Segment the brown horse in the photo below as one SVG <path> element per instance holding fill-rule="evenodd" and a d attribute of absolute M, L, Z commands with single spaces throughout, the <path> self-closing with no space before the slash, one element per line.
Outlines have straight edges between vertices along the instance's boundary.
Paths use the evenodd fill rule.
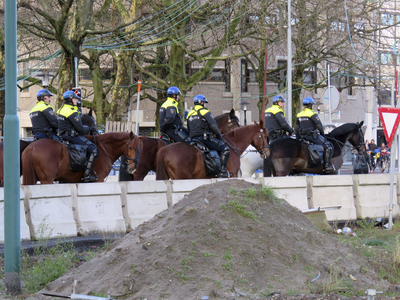
<path fill-rule="evenodd" d="M 151 171 L 156 171 L 156 158 L 157 152 L 166 145 L 161 139 L 155 138 L 145 137 L 141 137 L 143 144 L 143 150 L 141 156 L 140 162 L 136 171 L 132 176 L 134 181 L 140 181 L 144 179 L 147 174 Z M 240 123 L 233 108 L 229 113 L 222 114 L 215 117 L 215 120 L 220 130 L 221 134 L 228 132 L 236 128 L 240 127 Z M 128 180 L 132 180 L 128 174 Z"/>
<path fill-rule="evenodd" d="M 3 160 L 4 156 L 3 147 L 3 142 L 1 142 L 0 145 L 0 187 L 3 187 L 4 185 L 4 169 Z M 25 149 L 31 142 L 32 141 L 28 141 L 20 140 L 20 177 L 22 174 L 22 164 L 21 157 L 22 153 Z"/>
<path fill-rule="evenodd" d="M 195 179 L 210 178 L 205 175 L 204 161 L 201 151 L 196 148 L 185 143 L 174 143 L 160 149 L 157 154 L 156 180 L 181 179 Z M 261 155 L 265 157 L 268 146 L 268 133 L 261 119 L 260 123 L 254 122 L 254 124 L 241 127 L 224 134 L 223 138 L 231 150 L 227 168 L 232 177 L 236 177 L 240 167 L 240 156 L 250 144 L 254 146 Z"/>
<path fill-rule="evenodd" d="M 50 139 L 42 139 L 33 143 L 26 148 L 22 155 L 23 177 L 23 185 L 32 185 L 39 181 L 43 184 L 50 184 L 54 181 L 74 183 L 80 183 L 83 176 L 83 171 L 79 172 L 74 172 L 69 169 L 69 154 L 66 146 L 60 143 Z M 94 170 L 98 177 L 99 182 L 103 181 L 108 175 L 114 162 L 123 154 L 127 157 L 129 162 L 128 171 L 133 173 L 138 164 L 139 157 L 142 143 L 138 137 L 132 133 L 117 133 L 108 133 L 97 136 L 85 136 L 91 141 L 96 144 L 98 150 L 99 156 L 94 165 Z"/>

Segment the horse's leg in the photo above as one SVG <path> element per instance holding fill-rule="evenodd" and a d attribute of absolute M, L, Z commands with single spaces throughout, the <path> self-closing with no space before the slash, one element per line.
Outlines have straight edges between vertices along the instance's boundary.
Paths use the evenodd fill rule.
<path fill-rule="evenodd" d="M 23 177 L 23 185 L 32 185 L 36 184 L 37 180 L 37 176 L 35 172 L 35 169 L 33 165 L 32 154 L 32 147 L 26 148 L 22 155 L 22 159 Z"/>
<path fill-rule="evenodd" d="M 273 168 L 275 172 L 274 171 L 274 176 L 285 176 L 289 175 L 290 171 L 294 168 L 295 163 L 292 158 L 272 158 L 273 164 Z"/>
<path fill-rule="evenodd" d="M 169 176 L 165 166 L 166 161 L 166 155 L 167 151 L 164 149 L 162 149 L 158 151 L 156 159 L 157 160 L 156 173 L 156 180 L 168 180 L 169 178 Z"/>

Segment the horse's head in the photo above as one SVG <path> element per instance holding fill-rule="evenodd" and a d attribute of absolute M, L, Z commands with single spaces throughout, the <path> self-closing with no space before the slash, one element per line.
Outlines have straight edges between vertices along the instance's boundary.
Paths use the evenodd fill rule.
<path fill-rule="evenodd" d="M 235 112 L 233 108 L 232 108 L 230 112 L 219 115 L 215 117 L 215 121 L 217 122 L 217 126 L 219 127 L 221 134 L 223 134 L 232 130 L 236 128 L 240 127 L 240 122 L 238 118 L 235 114 Z"/>
<path fill-rule="evenodd" d="M 89 114 L 85 114 L 87 113 L 83 114 L 82 113 L 81 118 L 82 124 L 87 126 L 89 127 L 93 127 L 97 128 L 97 124 L 93 117 Z M 93 134 L 94 136 L 94 133 L 90 133 Z"/>
<path fill-rule="evenodd" d="M 125 153 L 127 165 L 127 170 L 130 174 L 134 174 L 138 166 L 139 162 L 140 154 L 142 147 L 142 142 L 140 138 L 131 132 L 130 131 L 128 142 L 127 140 L 126 149 L 126 153 Z"/>
<path fill-rule="evenodd" d="M 368 155 L 366 151 L 366 147 L 364 137 L 363 130 L 362 132 L 363 121 L 359 123 L 356 123 L 356 127 L 353 131 L 351 135 L 348 140 L 353 147 L 357 150 L 359 154 L 362 154 L 366 156 Z"/>
<path fill-rule="evenodd" d="M 255 120 L 254 122 L 255 132 L 251 145 L 257 149 L 259 153 L 262 158 L 266 158 L 269 154 L 269 143 L 268 132 L 262 119 L 260 121 L 258 124 Z"/>

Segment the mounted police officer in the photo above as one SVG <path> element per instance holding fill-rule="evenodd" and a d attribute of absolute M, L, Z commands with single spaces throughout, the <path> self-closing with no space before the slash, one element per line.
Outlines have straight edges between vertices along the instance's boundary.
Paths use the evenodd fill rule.
<path fill-rule="evenodd" d="M 199 141 L 204 144 L 210 149 L 215 150 L 219 153 L 221 161 L 221 170 L 217 177 L 228 177 L 227 167 L 227 163 L 230 155 L 230 151 L 229 147 L 225 145 L 222 139 L 222 136 L 216 122 L 213 117 L 211 113 L 208 109 L 204 107 L 208 101 L 204 95 L 198 95 L 194 97 L 194 107 L 188 114 L 187 119 L 187 123 L 190 134 L 190 139 Z"/>
<path fill-rule="evenodd" d="M 188 134 L 188 130 L 182 126 L 183 124 L 181 117 L 179 113 L 178 105 L 181 93 L 178 87 L 170 87 L 167 91 L 168 98 L 162 105 L 159 112 L 159 118 L 160 130 L 163 136 L 167 135 L 172 141 L 177 142 L 189 142 Z"/>
<path fill-rule="evenodd" d="M 59 111 L 58 119 L 59 125 L 60 138 L 64 139 L 73 144 L 87 145 L 87 153 L 89 157 L 84 172 L 82 180 L 85 182 L 90 182 L 95 181 L 98 179 L 97 175 L 92 175 L 93 167 L 98 155 L 97 149 L 94 144 L 84 137 L 84 135 L 90 132 L 97 132 L 97 128 L 83 125 L 79 115 L 77 105 L 80 97 L 76 95 L 74 91 L 68 91 L 63 94 L 64 104 L 62 108 Z"/>
<path fill-rule="evenodd" d="M 296 139 L 303 138 L 309 141 L 314 144 L 318 144 L 324 146 L 324 172 L 327 173 L 334 171 L 334 169 L 331 163 L 332 149 L 330 143 L 326 140 L 323 129 L 323 126 L 317 113 L 312 110 L 312 105 L 316 103 L 313 98 L 309 97 L 303 98 L 303 110 L 297 114 L 297 120 L 295 128 Z"/>
<path fill-rule="evenodd" d="M 42 89 L 38 91 L 37 96 L 38 103 L 34 106 L 30 112 L 30 116 L 32 124 L 32 131 L 36 141 L 43 138 L 49 138 L 54 140 L 59 141 L 57 134 L 58 127 L 58 123 L 57 118 L 50 104 L 51 98 L 53 96 L 50 91 L 46 89 Z"/>
<path fill-rule="evenodd" d="M 285 118 L 285 113 L 283 109 L 286 101 L 283 96 L 278 95 L 273 98 L 273 105 L 269 108 L 265 110 L 265 124 L 268 131 L 269 138 L 271 142 L 276 139 L 283 137 L 290 137 L 285 133 L 288 132 L 291 136 L 294 132 L 293 128 L 288 124 Z"/>

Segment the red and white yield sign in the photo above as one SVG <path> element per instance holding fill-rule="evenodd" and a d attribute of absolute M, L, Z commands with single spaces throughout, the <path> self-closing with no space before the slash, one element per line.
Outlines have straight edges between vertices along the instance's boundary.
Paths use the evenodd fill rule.
<path fill-rule="evenodd" d="M 380 107 L 379 106 L 378 110 L 381 122 L 382 122 L 383 127 L 385 136 L 388 143 L 388 147 L 391 148 L 391 144 L 396 133 L 400 120 L 400 108 Z"/>

